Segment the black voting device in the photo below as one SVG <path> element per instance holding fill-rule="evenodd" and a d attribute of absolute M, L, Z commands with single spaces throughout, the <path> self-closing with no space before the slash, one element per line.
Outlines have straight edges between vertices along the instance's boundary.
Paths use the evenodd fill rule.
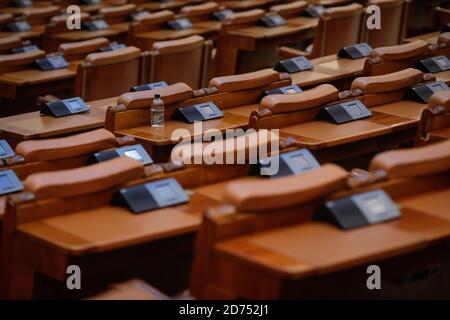
<path fill-rule="evenodd" d="M 447 56 L 441 55 L 442 56 L 433 57 L 419 61 L 415 66 L 415 68 L 416 68 L 423 72 L 434 73 L 445 71 L 450 69 L 450 62 Z"/>
<path fill-rule="evenodd" d="M 189 123 L 193 123 L 197 121 L 204 121 L 213 119 L 223 117 L 223 112 L 212 102 L 203 103 L 191 106 L 183 107 L 176 110 L 171 118 L 175 120 L 180 120 Z"/>
<path fill-rule="evenodd" d="M 31 7 L 33 4 L 31 0 L 13 0 L 14 7 L 15 6 L 20 8 Z"/>
<path fill-rule="evenodd" d="M 35 51 L 40 50 L 38 49 L 40 48 L 35 45 L 27 45 L 29 46 L 25 46 L 16 48 L 12 48 L 11 51 L 13 53 L 21 53 Z"/>
<path fill-rule="evenodd" d="M 46 105 L 41 111 L 41 114 L 47 115 L 51 115 L 55 117 L 60 117 L 67 116 L 79 113 L 89 112 L 89 108 L 83 100 L 79 97 L 73 97 L 75 98 L 70 98 L 48 103 Z"/>
<path fill-rule="evenodd" d="M 318 119 L 328 121 L 336 124 L 340 124 L 364 118 L 371 117 L 371 112 L 367 108 L 361 101 L 357 100 L 349 101 L 327 106 L 323 107 L 320 111 L 318 115 Z"/>
<path fill-rule="evenodd" d="M 113 196 L 112 205 L 125 206 L 129 208 L 134 213 L 140 213 L 153 210 L 172 206 L 188 202 L 189 200 L 188 196 L 176 179 L 172 178 L 168 178 L 128 188 L 121 189 Z"/>
<path fill-rule="evenodd" d="M 212 14 L 212 18 L 219 21 L 224 21 L 226 17 L 227 17 L 233 14 L 233 11 L 229 9 L 224 9 L 226 10 L 217 11 Z"/>
<path fill-rule="evenodd" d="M 67 62 L 62 55 L 56 55 L 54 56 L 50 56 L 48 57 L 35 60 L 36 65 L 43 71 L 47 71 L 66 68 L 69 66 Z"/>
<path fill-rule="evenodd" d="M 284 25 L 286 24 L 286 20 L 281 16 L 277 14 L 270 14 L 261 18 L 261 22 L 263 26 L 270 28 Z"/>
<path fill-rule="evenodd" d="M 23 186 L 21 182 L 13 170 L 7 169 L 9 170 L 6 170 L 0 171 L 0 195 L 4 195 L 16 192 L 21 191 L 23 190 Z"/>
<path fill-rule="evenodd" d="M 313 18 L 320 17 L 323 13 L 325 11 L 325 7 L 320 5 L 316 6 L 310 6 L 308 7 L 304 10 L 301 13 L 302 16 L 313 17 Z"/>
<path fill-rule="evenodd" d="M 428 103 L 432 95 L 437 92 L 446 91 L 450 91 L 449 86 L 445 83 L 441 81 L 436 81 L 438 82 L 429 83 L 414 87 L 409 89 L 406 95 L 406 99 L 413 100 L 423 103 Z"/>
<path fill-rule="evenodd" d="M 369 44 L 365 43 L 359 43 L 361 44 L 356 44 L 352 46 L 345 47 L 340 49 L 338 53 L 338 57 L 343 58 L 353 59 L 357 59 L 369 56 L 370 52 L 372 51 L 372 47 Z"/>
<path fill-rule="evenodd" d="M 27 21 L 17 21 L 15 22 L 9 23 L 6 25 L 6 29 L 11 32 L 22 32 L 31 30 L 31 27 Z"/>
<path fill-rule="evenodd" d="M 103 47 L 98 50 L 101 52 L 105 52 L 112 51 L 123 48 L 126 48 L 126 45 L 122 43 L 115 43 L 108 46 Z"/>
<path fill-rule="evenodd" d="M 192 24 L 190 20 L 186 18 L 182 18 L 178 19 L 170 21 L 167 23 L 170 29 L 177 30 L 181 30 L 188 29 L 192 28 Z"/>
<path fill-rule="evenodd" d="M 84 29 L 90 31 L 95 31 L 108 29 L 109 27 L 108 23 L 104 20 L 100 19 L 96 20 L 88 21 L 82 23 Z"/>
<path fill-rule="evenodd" d="M 110 150 L 106 150 L 99 152 L 93 153 L 91 162 L 101 162 L 113 159 L 119 157 L 129 157 L 136 160 L 141 162 L 144 165 L 148 165 L 153 163 L 152 159 L 146 151 L 140 144 L 135 144 L 137 145 L 126 146 Z"/>
<path fill-rule="evenodd" d="M 400 213 L 397 207 L 390 197 L 382 190 L 380 189 L 351 196 L 337 200 L 327 202 L 315 213 L 314 220 L 328 222 L 346 230 L 368 225 L 375 224 L 398 218 L 400 217 Z"/>
<path fill-rule="evenodd" d="M 307 58 L 303 56 L 298 56 L 300 57 L 296 57 L 289 59 L 282 60 L 278 62 L 277 62 L 274 68 L 275 71 L 282 72 L 294 73 L 312 69 L 314 67 L 311 63 Z"/>
<path fill-rule="evenodd" d="M 132 87 L 130 91 L 134 92 L 137 91 L 143 91 L 156 89 L 157 88 L 166 87 L 169 85 L 164 81 L 159 81 L 161 82 L 147 83 L 149 84 L 140 85 Z"/>
<path fill-rule="evenodd" d="M 275 177 L 279 177 L 291 175 L 297 175 L 305 173 L 310 171 L 316 168 L 320 167 L 320 165 L 313 155 L 312 155 L 308 149 L 300 149 L 263 159 L 260 159 L 256 167 L 260 170 L 254 173 L 264 176 L 267 176 L 271 178 Z M 272 166 L 276 167 L 273 161 L 279 161 L 278 165 L 278 169 L 275 174 L 271 174 Z"/>
<path fill-rule="evenodd" d="M 14 150 L 13 150 L 6 140 L 2 139 L 1 141 L 0 139 L 0 159 L 9 158 L 9 157 L 13 157 L 15 154 Z"/>
<path fill-rule="evenodd" d="M 265 91 L 263 94 L 263 96 L 271 95 L 276 94 L 291 94 L 300 93 L 304 91 L 297 85 L 288 85 L 290 86 L 285 86 L 283 87 Z"/>

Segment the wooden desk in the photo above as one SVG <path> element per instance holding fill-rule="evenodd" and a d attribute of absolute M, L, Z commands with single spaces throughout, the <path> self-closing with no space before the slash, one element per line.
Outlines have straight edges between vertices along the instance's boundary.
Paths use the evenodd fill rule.
<path fill-rule="evenodd" d="M 8 141 L 14 148 L 20 141 L 27 140 L 62 136 L 98 128 L 103 127 L 106 111 L 108 105 L 115 105 L 117 98 L 110 98 L 87 103 L 91 108 L 90 112 L 85 114 L 78 114 L 61 118 L 55 118 L 51 116 L 40 116 L 40 112 L 33 112 L 4 118 L 0 118 L 0 136 Z"/>
<path fill-rule="evenodd" d="M 309 87 L 323 83 L 329 83 L 334 85 L 341 90 L 349 89 L 354 78 L 361 76 L 366 58 L 354 59 L 356 60 L 348 59 L 344 59 L 338 58 L 336 54 L 310 60 L 315 69 L 306 71 L 290 74 L 293 84 L 296 84 L 302 87 Z"/>
<path fill-rule="evenodd" d="M 269 299 L 335 296 L 345 296 L 346 293 L 339 294 L 340 288 L 332 289 L 329 283 L 339 283 L 349 279 L 351 272 L 360 274 L 366 265 L 375 263 L 381 267 L 386 278 L 390 273 L 401 274 L 417 267 L 404 261 L 426 264 L 425 260 L 434 254 L 443 260 L 443 251 L 424 251 L 437 241 L 447 240 L 450 236 L 450 223 L 448 214 L 444 217 L 435 216 L 431 214 L 446 208 L 442 203 L 448 206 L 449 189 L 405 201 L 400 198 L 402 218 L 384 223 L 345 231 L 330 224 L 315 222 L 309 222 L 252 234 L 220 242 L 215 246 L 213 256 L 217 262 L 215 272 L 218 276 L 215 285 L 218 290 L 229 294 L 230 298 Z M 365 279 L 359 284 L 350 284 L 345 290 L 365 290 L 365 296 L 378 296 L 365 289 Z M 232 276 L 222 280 L 225 270 L 233 270 Z M 389 293 L 397 296 L 399 291 L 394 290 Z M 264 288 L 257 285 L 264 282 Z M 383 287 L 383 295 L 387 288 Z"/>
<path fill-rule="evenodd" d="M 12 36 L 17 36 L 21 38 L 23 40 L 35 40 L 43 35 L 45 30 L 45 26 L 41 25 L 37 26 L 32 26 L 31 30 L 27 31 L 19 32 L 12 32 L 4 31 L 0 32 L 0 38 L 2 38 Z"/>
<path fill-rule="evenodd" d="M 277 0 L 227 0 L 223 1 L 219 1 L 219 3 L 227 8 L 232 10 L 235 11 L 241 11 L 248 10 L 256 8 L 267 9 L 278 2 Z"/>
<path fill-rule="evenodd" d="M 295 23 L 290 23 L 289 19 L 286 25 L 272 28 L 268 28 L 257 25 L 227 32 L 226 37 L 228 38 L 226 46 L 219 47 L 223 50 L 220 54 L 221 59 L 227 60 L 225 65 L 222 60 L 217 62 L 222 65 L 220 71 L 222 75 L 226 75 L 254 71 L 266 67 L 265 62 L 261 62 L 259 66 L 255 61 L 252 61 L 252 70 L 241 70 L 245 67 L 238 68 L 238 59 L 239 51 L 250 52 L 255 55 L 262 50 L 267 49 L 273 50 L 279 46 L 299 42 L 303 39 L 313 38 L 315 29 L 318 24 L 318 19 L 303 17 L 295 18 Z M 253 56 L 251 60 L 256 59 Z"/>
<path fill-rule="evenodd" d="M 83 61 L 74 61 L 70 63 L 68 68 L 48 71 L 42 71 L 38 68 L 12 72 L 0 74 L 0 97 L 11 99 L 16 99 L 23 96 L 31 96 L 44 95 L 50 93 L 68 89 L 73 89 L 78 65 Z"/>
<path fill-rule="evenodd" d="M 194 193 L 188 204 L 180 205 L 139 214 L 134 214 L 126 208 L 120 207 L 102 207 L 90 210 L 45 219 L 19 226 L 20 233 L 24 234 L 29 241 L 38 243 L 43 241 L 48 246 L 66 255 L 80 255 L 95 252 L 101 252 L 172 237 L 196 231 L 201 221 L 202 214 L 205 209 L 216 204 L 216 201 L 205 196 Z"/>
<path fill-rule="evenodd" d="M 191 124 L 180 121 L 170 120 L 165 122 L 165 126 L 161 128 L 152 128 L 150 125 L 146 126 L 142 126 L 115 131 L 114 133 L 119 136 L 123 136 L 127 135 L 135 137 L 136 140 L 144 144 L 148 144 L 149 143 L 156 146 L 167 147 L 174 145 L 177 141 L 172 141 L 172 133 L 177 129 L 186 129 L 190 134 L 190 138 L 193 139 L 197 136 L 194 133 L 194 124 Z M 232 129 L 243 128 L 247 126 L 250 113 L 258 108 L 258 104 L 254 104 L 246 106 L 227 109 L 223 110 L 224 114 L 224 117 L 217 119 L 210 120 L 202 122 L 202 134 L 209 129 L 218 129 L 222 134 L 228 129 Z"/>
<path fill-rule="evenodd" d="M 414 140 L 421 112 L 426 106 L 426 104 L 421 104 L 414 101 L 401 101 L 370 108 L 372 117 L 338 125 L 330 122 L 317 120 L 297 124 L 280 128 L 280 137 L 292 137 L 296 139 L 301 146 L 312 150 L 315 156 L 322 162 L 327 162 L 373 152 L 377 152 L 403 144 L 412 142 Z"/>

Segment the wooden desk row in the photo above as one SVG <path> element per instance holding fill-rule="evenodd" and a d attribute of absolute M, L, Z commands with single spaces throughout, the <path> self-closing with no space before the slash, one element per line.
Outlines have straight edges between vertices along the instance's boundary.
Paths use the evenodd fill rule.
<path fill-rule="evenodd" d="M 430 262 L 439 263 L 446 262 L 448 258 L 444 253 L 449 235 L 448 214 L 445 209 L 448 190 L 448 141 L 422 149 L 392 152 L 376 157 L 367 176 L 358 175 L 348 180 L 348 173 L 334 165 L 326 165 L 303 175 L 268 180 L 256 177 L 237 177 L 248 173 L 248 166 L 228 166 L 196 168 L 180 168 L 176 171 L 153 175 L 133 159 L 121 158 L 79 169 L 31 175 L 25 182 L 28 192 L 10 198 L 5 217 L 5 225 L 14 219 L 14 232 L 4 230 L 4 260 L 2 277 L 3 291 L 9 298 L 31 298 L 39 289 L 33 286 L 36 275 L 42 273 L 64 284 L 66 265 L 74 264 L 80 265 L 87 278 L 84 294 L 89 294 L 108 281 L 116 281 L 131 272 L 138 272 L 136 266 L 146 268 L 151 283 L 170 291 L 181 288 L 165 287 L 158 279 L 165 265 L 164 272 L 170 272 L 176 259 L 193 250 L 192 233 L 199 228 L 202 214 L 207 208 L 211 208 L 201 227 L 191 281 L 190 291 L 198 298 L 276 298 L 314 296 L 319 291 L 310 291 L 309 280 L 319 283 L 331 276 L 346 279 L 340 272 L 373 263 L 380 263 L 386 267 L 385 274 L 390 274 L 403 261 L 411 259 L 415 264 L 405 264 L 398 272 L 405 274 L 426 267 Z M 379 188 L 384 189 L 398 203 L 404 204 L 401 219 L 349 231 L 340 230 L 332 225 L 310 221 L 312 213 L 324 201 Z M 130 186 L 167 177 L 175 177 L 190 193 L 190 203 L 138 215 L 131 214 L 126 208 L 108 205 L 112 195 L 120 186 Z M 434 283 L 434 296 L 440 296 L 449 289 L 440 281 L 440 287 Z M 224 274 L 234 267 L 233 281 L 225 281 Z M 214 179 L 234 179 L 231 185 Z M 290 241 L 299 237 L 308 241 Z M 265 212 L 255 215 L 263 206 Z M 382 292 L 389 297 L 390 289 Z M 215 276 L 206 270 L 216 270 Z M 265 289 L 257 286 L 263 282 Z M 380 174 L 379 169 L 385 170 L 385 174 Z"/>

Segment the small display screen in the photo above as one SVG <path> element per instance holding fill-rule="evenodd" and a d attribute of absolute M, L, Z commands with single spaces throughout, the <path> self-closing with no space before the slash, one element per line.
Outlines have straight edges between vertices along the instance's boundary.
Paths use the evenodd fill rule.
<path fill-rule="evenodd" d="M 130 150 L 124 151 L 124 155 L 133 159 L 140 161 L 142 160 L 142 158 L 138 151 L 134 149 L 132 150 Z"/>
<path fill-rule="evenodd" d="M 438 65 L 442 68 L 447 68 L 448 66 L 448 64 L 445 58 L 437 58 L 436 61 Z"/>
<path fill-rule="evenodd" d="M 21 22 L 17 22 L 16 24 L 19 28 L 19 29 L 23 30 L 27 30 L 31 27 L 30 26 L 26 21 L 19 21 Z"/>
<path fill-rule="evenodd" d="M 447 87 L 442 84 L 436 84 L 432 85 L 432 87 L 434 92 L 438 92 L 447 91 L 448 89 L 448 87 Z"/>
<path fill-rule="evenodd" d="M 360 52 L 365 56 L 369 55 L 369 54 L 371 50 L 371 49 L 368 45 L 364 44 L 363 45 L 359 45 L 357 46 Z"/>
<path fill-rule="evenodd" d="M 7 175 L 3 174 L 4 175 L 0 175 L 0 187 L 2 190 L 11 189 L 13 187 L 13 183 L 9 177 Z"/>
<path fill-rule="evenodd" d="M 67 67 L 67 63 L 64 59 L 63 57 L 59 56 L 48 57 L 49 62 L 53 65 L 54 68 L 63 68 Z"/>
<path fill-rule="evenodd" d="M 286 93 L 291 93 L 289 94 L 297 93 L 297 92 L 294 88 L 290 88 L 286 90 Z"/>
<path fill-rule="evenodd" d="M 294 61 L 301 69 L 309 67 L 309 65 L 302 56 L 301 58 L 298 58 L 294 59 Z"/>
<path fill-rule="evenodd" d="M 297 154 L 299 155 L 294 155 L 290 157 L 290 160 L 293 165 L 298 168 L 302 168 L 302 170 L 309 170 L 312 168 L 310 163 L 309 162 L 303 154 Z"/>
<path fill-rule="evenodd" d="M 190 28 L 192 26 L 191 22 L 187 19 L 186 19 L 182 18 L 184 19 L 179 19 L 178 21 L 180 25 L 184 28 Z"/>
<path fill-rule="evenodd" d="M 385 213 L 386 213 L 387 209 L 388 209 L 384 203 L 379 197 L 375 196 L 376 197 L 371 197 L 364 199 L 364 203 L 370 214 L 375 215 L 381 215 Z"/>
<path fill-rule="evenodd" d="M 92 22 L 94 23 L 94 24 L 97 29 L 106 29 L 108 28 L 108 24 L 103 20 L 97 20 Z"/>
<path fill-rule="evenodd" d="M 3 146 L 0 145 L 0 156 L 2 156 L 8 153 L 7 152 L 3 147 Z"/>
<path fill-rule="evenodd" d="M 168 202 L 169 202 L 177 200 L 177 194 L 169 184 L 165 184 L 163 185 L 157 186 L 156 191 L 157 189 L 158 197 Z"/>
<path fill-rule="evenodd" d="M 211 115 L 215 114 L 215 111 L 210 107 L 212 106 L 206 105 L 208 106 L 203 106 L 202 109 L 204 111 L 209 115 Z"/>
<path fill-rule="evenodd" d="M 362 116 L 365 114 L 365 110 L 358 104 L 356 103 L 352 103 L 354 104 L 350 104 L 346 105 L 346 108 L 349 113 L 354 116 Z"/>
<path fill-rule="evenodd" d="M 70 101 L 68 101 L 68 103 L 69 107 L 75 111 L 81 110 L 83 107 L 78 101 L 74 100 Z"/>

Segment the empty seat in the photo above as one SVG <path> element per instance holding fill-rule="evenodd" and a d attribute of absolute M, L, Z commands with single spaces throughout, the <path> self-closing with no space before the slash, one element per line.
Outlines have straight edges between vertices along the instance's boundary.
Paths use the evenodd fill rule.
<path fill-rule="evenodd" d="M 144 73 L 147 78 L 145 82 L 165 81 L 169 83 L 183 82 L 196 89 L 207 85 L 211 56 L 212 42 L 204 39 L 200 36 L 192 36 L 187 38 L 177 40 L 163 41 L 154 43 L 148 57 L 148 67 L 144 66 Z"/>
<path fill-rule="evenodd" d="M 208 20 L 212 14 L 220 9 L 220 7 L 218 3 L 210 1 L 211 2 L 200 3 L 202 4 L 184 6 L 180 11 L 180 13 L 189 19 L 194 22 L 199 21 Z"/>
<path fill-rule="evenodd" d="M 401 43 L 406 33 L 406 27 L 407 7 L 408 1 L 400 0 L 371 0 L 367 2 L 367 6 L 375 5 L 379 7 L 381 12 L 381 29 L 376 29 L 370 30 L 365 26 L 363 26 L 363 30 L 367 33 L 364 37 L 367 42 L 373 47 L 387 46 L 394 45 Z"/>
<path fill-rule="evenodd" d="M 298 17 L 301 12 L 305 10 L 308 6 L 308 2 L 304 1 L 295 1 L 284 4 L 275 5 L 270 8 L 270 12 L 274 12 L 282 16 L 286 19 Z"/>
<path fill-rule="evenodd" d="M 416 142 L 417 145 L 427 144 L 450 139 L 450 92 L 436 92 L 431 98 L 427 107 L 423 110 L 419 126 L 418 136 Z"/>
<path fill-rule="evenodd" d="M 111 24 L 117 23 L 126 22 L 132 13 L 136 11 L 136 5 L 132 4 L 124 4 L 126 5 L 122 5 L 110 7 L 105 7 L 100 9 L 99 12 L 99 17 L 103 19 L 107 22 Z"/>
<path fill-rule="evenodd" d="M 308 48 L 306 52 L 282 46 L 279 50 L 280 55 L 288 57 L 303 55 L 314 58 L 337 53 L 343 47 L 358 43 L 362 37 L 361 30 L 363 22 L 364 12 L 364 8 L 360 5 L 355 3 L 350 5 L 338 7 L 327 8 L 321 17 L 314 37 L 312 48 Z M 337 30 L 345 30 L 345 32 L 341 32 L 337 35 Z"/>
<path fill-rule="evenodd" d="M 46 6 L 44 7 L 37 7 L 25 8 L 23 12 L 23 14 L 27 21 L 31 25 L 39 25 L 44 24 L 50 21 L 51 18 L 56 15 L 60 12 L 60 10 L 59 6 Z"/>
<path fill-rule="evenodd" d="M 61 44 L 58 49 L 58 52 L 62 53 L 67 61 L 80 60 L 84 59 L 88 54 L 98 51 L 100 48 L 108 46 L 109 42 L 108 38 L 97 38 L 83 41 L 67 43 Z"/>
<path fill-rule="evenodd" d="M 76 95 L 78 95 L 87 101 L 117 96 L 128 91 L 132 87 L 139 84 L 141 80 L 141 51 L 135 47 L 125 47 L 127 48 L 118 49 L 114 51 L 89 54 L 84 62 L 78 66 L 75 88 Z"/>

